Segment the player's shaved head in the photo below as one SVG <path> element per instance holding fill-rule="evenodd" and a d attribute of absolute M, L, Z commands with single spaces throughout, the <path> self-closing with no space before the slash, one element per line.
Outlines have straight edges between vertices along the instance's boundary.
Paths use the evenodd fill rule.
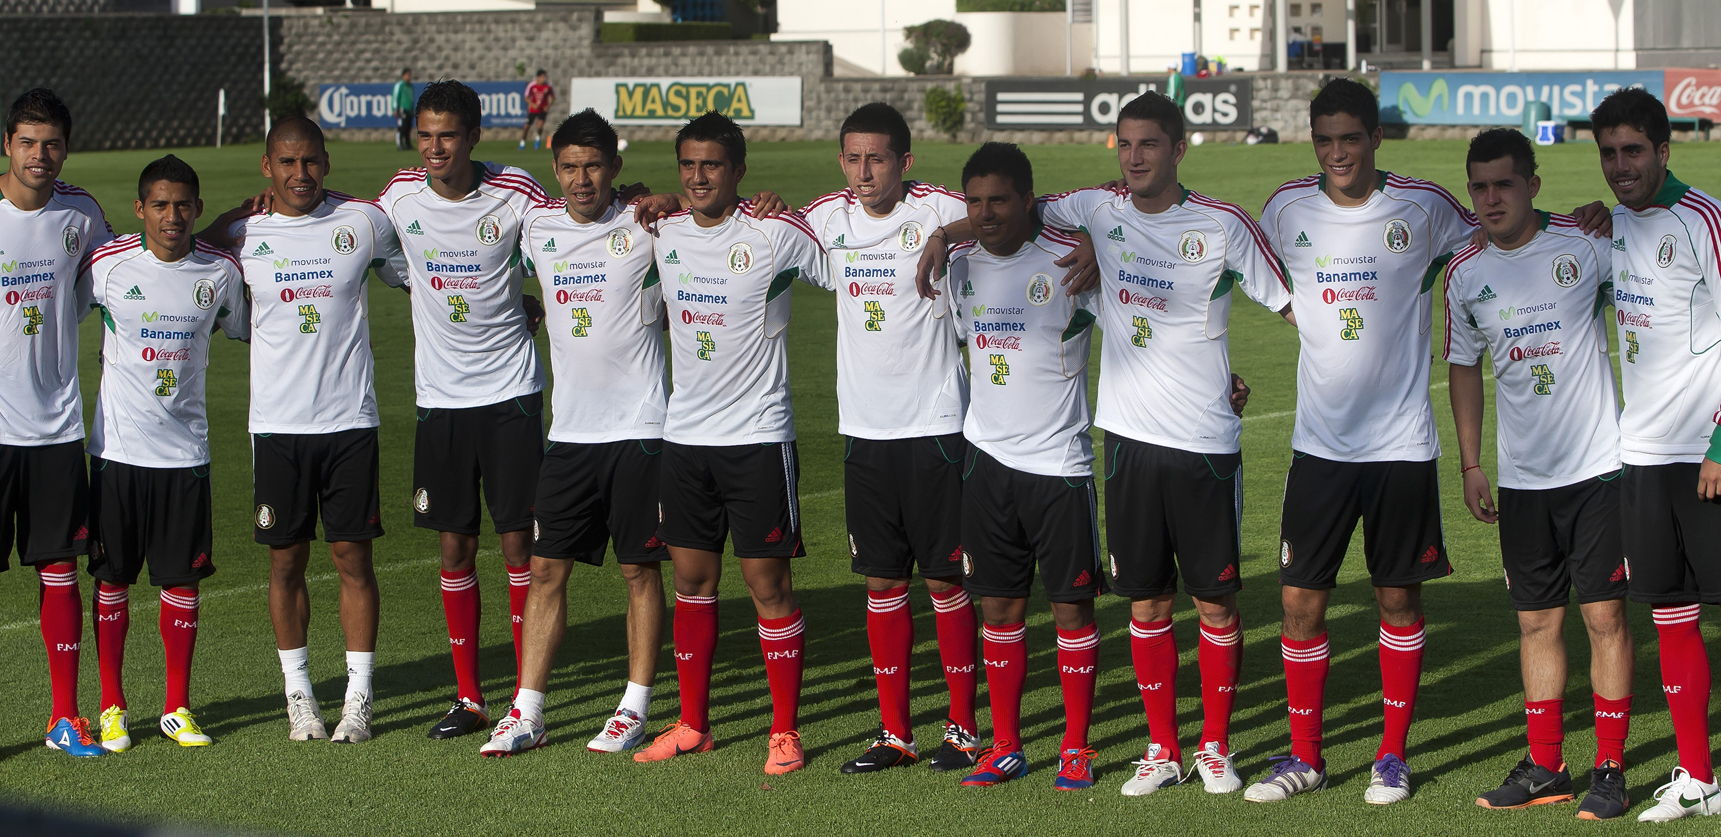
<path fill-rule="evenodd" d="M 71 136 L 72 122 L 69 109 L 59 97 L 47 88 L 35 88 L 26 92 L 13 101 L 8 111 L 5 124 L 5 133 L 8 138 L 14 134 L 20 124 L 38 124 L 53 125 L 59 128 L 63 138 L 68 144 Z"/>
<path fill-rule="evenodd" d="M 266 137 L 266 148 L 271 151 L 286 143 L 310 143 L 319 150 L 326 150 L 324 133 L 315 121 L 303 116 L 290 116 L 274 123 Z"/>
<path fill-rule="evenodd" d="M 1372 133 L 1379 127 L 1379 105 L 1374 91 L 1360 82 L 1347 78 L 1336 78 L 1324 86 L 1311 102 L 1309 111 L 1311 128 L 1320 117 L 1342 114 L 1353 116 L 1361 121 L 1366 132 Z"/>

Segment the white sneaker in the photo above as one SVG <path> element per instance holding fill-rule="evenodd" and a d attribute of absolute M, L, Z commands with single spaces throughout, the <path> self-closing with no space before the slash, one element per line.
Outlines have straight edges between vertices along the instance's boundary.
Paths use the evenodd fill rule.
<path fill-rule="evenodd" d="M 1273 802 L 1282 801 L 1292 796 L 1322 789 L 1326 782 L 1326 774 L 1294 756 L 1283 756 L 1273 758 L 1274 765 L 1268 777 L 1249 786 L 1244 793 L 1244 799 L 1253 802 Z"/>
<path fill-rule="evenodd" d="M 365 691 L 348 695 L 344 703 L 342 715 L 334 731 L 332 740 L 337 743 L 359 743 L 370 740 L 373 736 L 370 725 L 372 718 L 371 695 Z"/>
<path fill-rule="evenodd" d="M 1243 788 L 1242 781 L 1234 769 L 1233 756 L 1222 752 L 1217 741 L 1205 742 L 1195 753 L 1193 766 L 1202 779 L 1205 792 L 1219 794 L 1235 792 Z"/>
<path fill-rule="evenodd" d="M 1365 790 L 1364 799 L 1366 803 L 1377 805 L 1387 805 L 1399 802 L 1409 798 L 1411 792 L 1410 779 L 1410 768 L 1399 756 L 1390 753 L 1375 762 L 1372 768 L 1370 783 Z"/>
<path fill-rule="evenodd" d="M 596 752 L 618 753 L 631 749 L 641 744 L 646 733 L 646 723 L 645 718 L 628 709 L 618 708 L 613 716 L 607 720 L 603 728 L 587 745 L 588 750 Z"/>
<path fill-rule="evenodd" d="M 480 749 L 480 755 L 488 757 L 507 757 L 544 746 L 547 733 L 540 720 L 520 717 L 517 710 L 511 710 L 498 724 L 487 741 Z"/>
<path fill-rule="evenodd" d="M 1666 822 L 1693 815 L 1706 816 L 1721 813 L 1721 785 L 1695 780 L 1683 767 L 1676 767 L 1672 773 L 1672 780 L 1655 791 L 1653 795 L 1658 803 L 1639 814 L 1638 822 Z"/>
<path fill-rule="evenodd" d="M 1136 767 L 1134 776 L 1123 783 L 1121 790 L 1122 795 L 1134 797 L 1149 795 L 1163 788 L 1179 783 L 1182 779 L 1182 773 L 1179 765 L 1163 757 L 1161 744 L 1151 744 L 1141 760 L 1133 762 Z"/>
<path fill-rule="evenodd" d="M 329 737 L 323 717 L 315 700 L 302 691 L 294 691 L 286 696 L 287 712 L 290 724 L 289 739 L 293 741 L 323 740 Z"/>

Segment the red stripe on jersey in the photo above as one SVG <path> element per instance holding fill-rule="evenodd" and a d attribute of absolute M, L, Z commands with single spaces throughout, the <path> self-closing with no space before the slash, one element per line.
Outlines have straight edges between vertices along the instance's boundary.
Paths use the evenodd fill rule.
<path fill-rule="evenodd" d="M 961 199 L 965 199 L 963 194 L 944 187 L 914 180 L 910 185 L 909 191 L 917 196 L 925 196 L 931 194 L 942 194 Z"/>
<path fill-rule="evenodd" d="M 1040 201 L 1049 201 L 1062 199 L 1068 197 L 1087 191 L 1101 191 L 1109 195 L 1122 194 L 1116 191 L 1103 189 L 1098 186 L 1092 186 L 1090 187 L 1084 187 L 1051 195 L 1044 195 L 1039 198 Z"/>
<path fill-rule="evenodd" d="M 1276 189 L 1269 197 L 1267 203 L 1269 203 L 1281 193 L 1290 190 L 1318 186 L 1320 175 L 1312 175 L 1286 182 Z"/>
<path fill-rule="evenodd" d="M 1557 213 L 1548 213 L 1548 226 L 1553 227 L 1577 227 L 1578 223 L 1575 217 L 1567 214 Z"/>
<path fill-rule="evenodd" d="M 1467 245 L 1454 254 L 1453 258 L 1449 261 L 1442 275 L 1442 288 L 1443 298 L 1448 296 L 1454 271 L 1461 263 L 1481 253 L 1483 249 L 1475 245 Z M 1449 359 L 1452 339 L 1453 323 L 1453 315 L 1449 305 L 1443 306 L 1445 331 L 1444 333 L 1442 359 Z"/>
<path fill-rule="evenodd" d="M 1687 207 L 1699 213 L 1704 219 L 1708 228 L 1710 246 L 1717 265 L 1721 265 L 1721 209 L 1712 200 L 1694 194 L 1688 190 L 1675 205 Z"/>
<path fill-rule="evenodd" d="M 1421 190 L 1435 193 L 1443 198 L 1470 224 L 1474 226 L 1478 224 L 1476 216 L 1461 204 L 1444 188 L 1432 182 L 1388 173 L 1387 184 L 1397 188 Z"/>
<path fill-rule="evenodd" d="M 326 196 L 341 202 L 359 202 L 371 205 L 381 209 L 380 204 L 374 200 L 362 198 L 346 193 L 333 190 L 325 190 Z"/>
<path fill-rule="evenodd" d="M 764 218 L 754 213 L 754 204 L 748 200 L 742 200 L 738 206 L 738 210 L 749 217 L 762 221 L 778 221 L 788 224 L 804 234 L 817 244 L 818 240 L 817 236 L 810 226 L 798 215 L 792 212 L 780 214 L 772 218 Z"/>
<path fill-rule="evenodd" d="M 196 251 L 204 253 L 208 255 L 217 256 L 229 262 L 237 269 L 241 269 L 239 261 L 229 252 L 199 240 L 195 240 L 194 243 Z"/>
<path fill-rule="evenodd" d="M 556 209 L 565 210 L 567 203 L 565 198 L 547 199 L 539 208 L 548 209 Z"/>
<path fill-rule="evenodd" d="M 1048 227 L 1042 228 L 1042 237 L 1046 238 L 1054 242 L 1073 247 L 1080 245 L 1079 240 L 1054 228 Z"/>
<path fill-rule="evenodd" d="M 1237 217 L 1249 232 L 1259 250 L 1265 255 L 1275 275 L 1288 291 L 1291 287 L 1289 277 L 1282 268 L 1280 261 L 1264 233 L 1252 216 L 1238 205 L 1212 198 L 1192 190 L 1188 192 L 1189 200 L 1197 204 L 1227 212 Z"/>
<path fill-rule="evenodd" d="M 946 261 L 952 261 L 959 255 L 967 251 L 975 249 L 978 245 L 977 239 L 970 239 L 970 240 L 954 244 L 947 250 Z"/>
<path fill-rule="evenodd" d="M 133 234 L 119 237 L 90 253 L 88 266 L 93 267 L 97 261 L 107 257 L 141 247 L 141 234 Z"/>
<path fill-rule="evenodd" d="M 807 213 L 824 204 L 840 199 L 849 204 L 855 203 L 856 199 L 851 190 L 845 189 L 829 193 L 814 199 L 804 209 L 800 210 L 801 215 Z"/>
<path fill-rule="evenodd" d="M 84 189 L 55 179 L 54 184 L 54 190 L 57 194 L 76 195 L 87 197 L 94 198 L 92 194 Z"/>

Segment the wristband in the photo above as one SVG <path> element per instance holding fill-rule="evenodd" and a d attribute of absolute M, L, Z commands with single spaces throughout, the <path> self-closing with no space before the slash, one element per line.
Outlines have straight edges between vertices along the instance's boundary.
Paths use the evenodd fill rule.
<path fill-rule="evenodd" d="M 1480 464 L 1476 464 L 1466 467 L 1462 468 L 1460 472 L 1461 476 L 1466 474 L 1472 470 L 1478 470 L 1482 467 Z"/>
<path fill-rule="evenodd" d="M 943 237 L 948 243 L 948 235 L 943 227 L 940 226 L 927 236 L 930 238 Z"/>

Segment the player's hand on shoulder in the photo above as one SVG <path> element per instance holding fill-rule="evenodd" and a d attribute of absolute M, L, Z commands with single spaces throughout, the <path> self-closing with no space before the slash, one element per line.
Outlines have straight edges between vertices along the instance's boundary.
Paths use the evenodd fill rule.
<path fill-rule="evenodd" d="M 626 184 L 618 184 L 615 188 L 616 196 L 625 204 L 632 205 L 641 199 L 651 195 L 651 191 L 647 185 L 641 182 Z"/>
<path fill-rule="evenodd" d="M 1462 477 L 1463 481 L 1464 501 L 1471 514 L 1479 521 L 1490 524 L 1496 524 L 1499 519 L 1499 512 L 1491 493 L 1490 479 L 1480 466 L 1474 466 L 1465 470 Z"/>
<path fill-rule="evenodd" d="M 1234 372 L 1230 374 L 1231 386 L 1229 397 L 1230 406 L 1236 416 L 1242 417 L 1252 390 L 1241 376 Z"/>
<path fill-rule="evenodd" d="M 673 194 L 648 194 L 630 201 L 635 209 L 635 221 L 649 232 L 655 233 L 656 222 L 682 209 L 680 196 Z"/>
<path fill-rule="evenodd" d="M 530 334 L 537 334 L 545 316 L 545 310 L 543 304 L 536 296 L 529 294 L 522 294 L 522 308 L 527 318 L 527 327 Z"/>
<path fill-rule="evenodd" d="M 1066 289 L 1066 294 L 1072 296 L 1091 290 L 1098 286 L 1100 276 L 1092 238 L 1086 232 L 1076 231 L 1073 236 L 1079 241 L 1078 246 L 1062 258 L 1054 262 L 1057 266 L 1069 268 L 1061 283 Z"/>
<path fill-rule="evenodd" d="M 787 204 L 777 193 L 767 190 L 762 190 L 754 195 L 750 200 L 752 207 L 751 214 L 758 218 L 773 218 L 791 211 Z"/>
<path fill-rule="evenodd" d="M 1611 238 L 1613 232 L 1611 210 L 1599 200 L 1573 209 L 1571 213 L 1576 220 L 1579 230 L 1586 234 L 1599 237 Z"/>
<path fill-rule="evenodd" d="M 1703 500 L 1712 502 L 1721 496 L 1721 464 L 1705 457 L 1700 466 L 1699 477 L 1697 489 L 1699 497 Z"/>
<path fill-rule="evenodd" d="M 1096 188 L 1117 193 L 1126 193 L 1128 190 L 1127 182 L 1123 179 L 1119 178 L 1099 184 Z"/>
<path fill-rule="evenodd" d="M 947 236 L 941 226 L 927 237 L 915 269 L 915 282 L 917 293 L 921 298 L 930 300 L 937 299 L 941 294 L 937 287 L 937 281 L 941 276 L 948 252 Z"/>

